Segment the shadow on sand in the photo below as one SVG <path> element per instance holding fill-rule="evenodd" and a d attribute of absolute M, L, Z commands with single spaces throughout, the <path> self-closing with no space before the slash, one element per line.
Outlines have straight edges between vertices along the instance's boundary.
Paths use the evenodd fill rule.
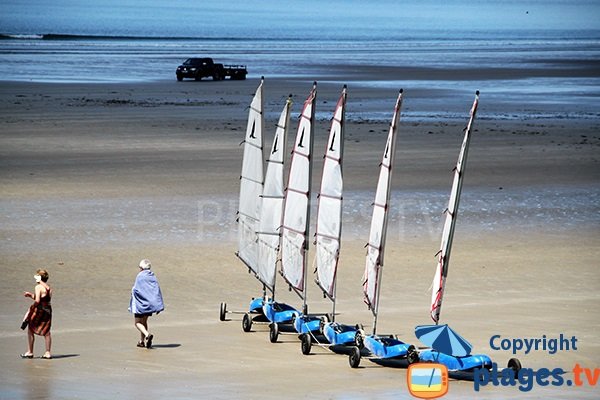
<path fill-rule="evenodd" d="M 176 348 L 181 346 L 181 344 L 175 343 L 171 344 L 153 344 L 151 348 L 151 349 L 160 348 Z"/>
<path fill-rule="evenodd" d="M 51 359 L 53 360 L 57 359 L 70 358 L 74 357 L 78 357 L 81 355 L 79 354 L 53 354 Z M 38 357 L 41 358 L 43 357 Z"/>

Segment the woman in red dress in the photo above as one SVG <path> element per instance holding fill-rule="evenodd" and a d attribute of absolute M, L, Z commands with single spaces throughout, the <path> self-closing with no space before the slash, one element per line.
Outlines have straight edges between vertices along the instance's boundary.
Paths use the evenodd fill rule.
<path fill-rule="evenodd" d="M 46 351 L 41 358 L 46 359 L 51 359 L 51 335 L 50 330 L 51 326 L 52 314 L 51 302 L 52 290 L 47 282 L 49 276 L 47 271 L 43 269 L 38 269 L 34 278 L 36 282 L 34 293 L 28 292 L 24 292 L 24 296 L 33 299 L 33 303 L 30 307 L 23 323 L 23 328 L 28 324 L 28 351 L 20 356 L 23 358 L 33 358 L 33 354 L 35 335 L 44 336 L 45 340 Z"/>

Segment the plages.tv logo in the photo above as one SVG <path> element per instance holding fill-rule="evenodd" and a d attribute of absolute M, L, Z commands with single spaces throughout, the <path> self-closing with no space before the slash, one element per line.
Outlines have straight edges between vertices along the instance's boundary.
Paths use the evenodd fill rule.
<path fill-rule="evenodd" d="M 519 391 L 526 392 L 533 390 L 536 385 L 543 387 L 549 386 L 556 387 L 562 386 L 580 388 L 586 385 L 594 388 L 600 379 L 600 368 L 585 368 L 576 363 L 569 371 L 562 368 L 540 368 L 536 370 L 529 368 L 520 368 L 516 374 L 507 369 L 499 369 L 496 363 L 492 363 L 491 369 L 480 368 L 474 369 L 474 389 L 477 393 L 482 386 L 490 384 L 494 386 L 517 386 Z M 540 338 L 504 338 L 500 335 L 495 335 L 490 338 L 490 347 L 494 350 L 511 351 L 513 355 L 521 352 L 528 354 L 533 351 L 541 351 L 553 355 L 560 351 L 577 351 L 578 339 L 574 336 L 568 336 L 561 333 L 558 337 L 549 337 L 545 334 Z M 562 375 L 571 372 L 573 375 L 573 379 L 566 378 Z"/>
<path fill-rule="evenodd" d="M 437 398 L 445 395 L 448 391 L 448 370 L 445 365 L 437 363 L 417 363 L 409 365 L 407 373 L 407 384 L 410 394 L 417 398 L 428 399 Z"/>

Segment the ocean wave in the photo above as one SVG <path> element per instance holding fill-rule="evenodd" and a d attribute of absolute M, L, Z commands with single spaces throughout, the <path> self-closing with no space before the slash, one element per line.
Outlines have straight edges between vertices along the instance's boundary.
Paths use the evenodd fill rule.
<path fill-rule="evenodd" d="M 205 37 L 183 36 L 134 36 L 122 35 L 95 35 L 73 34 L 60 34 L 56 33 L 38 34 L 12 34 L 0 33 L 0 40 L 13 40 L 17 39 L 28 40 L 63 40 L 67 41 L 90 40 L 116 40 L 165 41 L 188 41 L 192 40 L 213 41 L 238 41 L 251 40 L 250 38 L 234 37 Z M 263 40 L 269 40 L 267 37 Z"/>
<path fill-rule="evenodd" d="M 42 39 L 44 35 L 32 34 L 0 34 L 0 39 L 26 39 L 30 40 L 33 39 Z"/>

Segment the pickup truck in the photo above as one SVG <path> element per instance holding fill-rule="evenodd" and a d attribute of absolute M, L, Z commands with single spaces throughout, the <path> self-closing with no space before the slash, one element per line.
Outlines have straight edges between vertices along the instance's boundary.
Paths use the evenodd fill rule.
<path fill-rule="evenodd" d="M 185 78 L 192 78 L 196 80 L 200 80 L 205 77 L 212 77 L 212 79 L 216 81 L 224 79 L 228 77 L 233 80 L 242 80 L 246 79 L 247 69 L 245 65 L 224 65 L 220 63 L 214 63 L 213 58 L 189 58 L 183 62 L 183 64 L 177 67 L 176 72 L 177 81 L 181 81 Z"/>

